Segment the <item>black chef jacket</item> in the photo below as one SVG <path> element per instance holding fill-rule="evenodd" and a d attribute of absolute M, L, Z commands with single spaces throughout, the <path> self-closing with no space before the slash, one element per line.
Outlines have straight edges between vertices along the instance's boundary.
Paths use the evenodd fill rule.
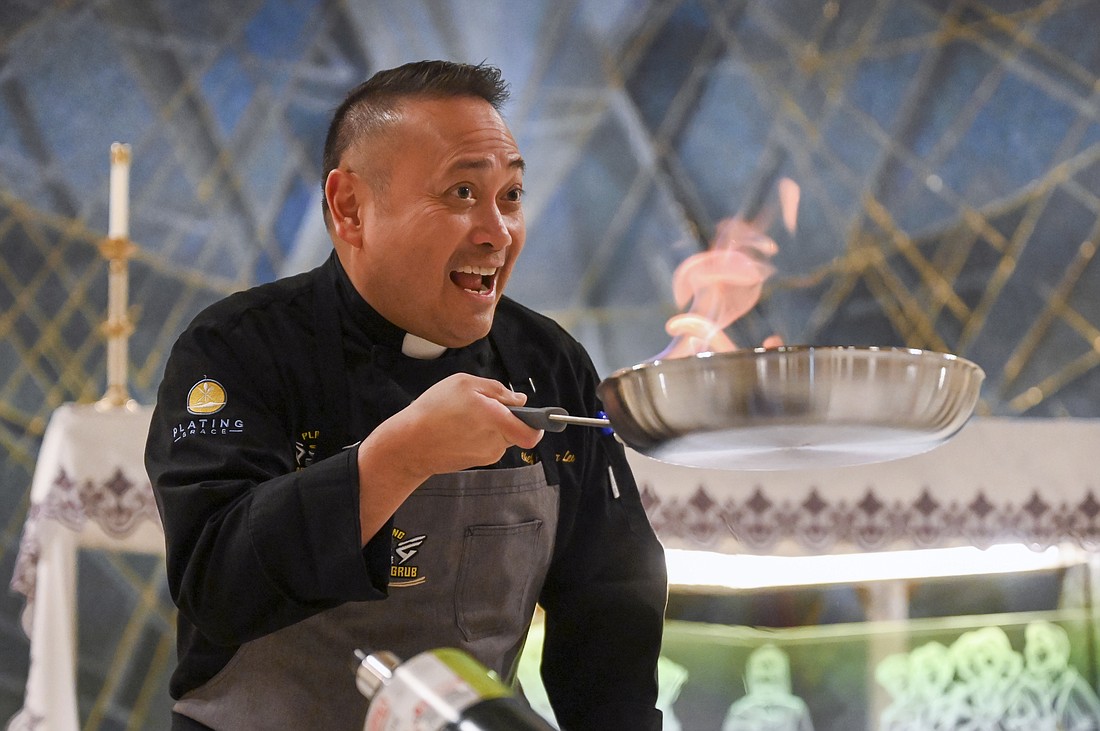
<path fill-rule="evenodd" d="M 353 445 L 432 384 L 459 370 L 497 379 L 528 395 L 528 406 L 561 406 L 574 414 L 594 415 L 601 407 L 595 393 L 596 373 L 582 347 L 554 322 L 504 297 L 500 302 L 489 337 L 430 361 L 418 361 L 401 354 L 403 332 L 365 304 L 333 255 L 318 269 L 230 296 L 199 314 L 177 341 L 168 361 L 148 436 L 146 462 L 165 529 L 169 586 L 178 608 L 178 664 L 169 689 L 176 699 L 214 677 L 243 643 L 348 601 L 385 600 L 391 560 L 391 531 L 388 525 L 362 548 L 358 520 L 358 466 Z M 650 527 L 621 445 L 598 429 L 573 427 L 543 436 L 555 457 L 547 478 L 560 481 L 560 513 L 551 568 L 538 600 L 547 615 L 542 675 L 562 728 L 659 729 L 655 669 L 660 647 L 666 589 L 663 552 Z M 500 463 L 513 467 L 538 458 L 513 446 Z"/>

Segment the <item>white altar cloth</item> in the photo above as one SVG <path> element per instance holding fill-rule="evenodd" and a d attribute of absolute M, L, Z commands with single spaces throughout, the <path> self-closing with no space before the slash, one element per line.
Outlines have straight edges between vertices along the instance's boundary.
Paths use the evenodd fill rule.
<path fill-rule="evenodd" d="M 664 464 L 632 452 L 630 457 L 648 515 L 665 547 L 787 556 L 972 545 L 981 548 L 1004 543 L 1022 543 L 1038 549 L 1068 542 L 1093 551 L 1100 543 L 1100 419 L 974 418 L 952 439 L 931 451 L 901 460 L 852 467 L 774 471 L 724 471 L 696 469 Z"/>
<path fill-rule="evenodd" d="M 78 549 L 87 548 L 164 555 L 164 537 L 142 458 L 152 408 L 99 410 L 93 405 L 64 404 L 53 413 L 46 430 L 33 477 L 30 505 L 11 586 L 27 598 L 21 622 L 30 639 L 30 666 L 22 710 L 9 721 L 9 730 L 76 731 L 80 728 L 76 692 L 76 570 Z"/>

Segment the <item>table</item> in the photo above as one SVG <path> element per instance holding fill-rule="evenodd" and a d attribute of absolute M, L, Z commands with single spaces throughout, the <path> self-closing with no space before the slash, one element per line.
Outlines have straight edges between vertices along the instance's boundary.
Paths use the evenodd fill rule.
<path fill-rule="evenodd" d="M 1095 457 L 1100 445 L 1100 419 L 974 418 L 952 439 L 929 452 L 896 461 L 853 467 L 787 471 L 733 472 L 675 467 L 632 453 L 630 457 L 645 506 L 658 536 L 666 546 L 710 551 L 794 556 L 970 545 L 983 548 L 1006 543 L 1022 543 L 1038 550 L 1068 542 L 1090 551 L 1100 547 L 1100 474 Z"/>
<path fill-rule="evenodd" d="M 30 666 L 22 709 L 10 720 L 8 729 L 30 728 L 47 731 L 76 731 L 80 728 L 76 690 L 76 571 L 78 550 L 85 548 L 164 555 L 163 533 L 142 459 L 152 407 L 102 409 L 96 405 L 64 404 L 53 413 L 46 430 L 34 472 L 29 508 L 11 586 L 27 598 L 21 621 L 30 641 Z"/>
<path fill-rule="evenodd" d="M 862 558 L 878 553 L 894 565 L 902 550 L 913 552 L 926 571 L 934 568 L 929 549 L 964 547 L 983 556 L 1016 543 L 1038 550 L 1069 546 L 1060 559 L 1087 562 L 1092 575 L 1100 570 L 1096 549 L 1100 547 L 1100 474 L 1094 454 L 1100 446 L 1100 419 L 974 418 L 952 440 L 926 453 L 896 461 L 854 467 L 763 472 L 735 472 L 686 468 L 661 463 L 633 452 L 628 453 L 648 516 L 665 548 L 732 554 L 743 560 L 735 569 L 723 561 L 711 574 L 738 572 L 737 581 L 754 572 L 764 586 L 778 582 L 784 572 L 807 577 L 806 583 L 826 583 L 835 578 L 836 570 L 822 570 L 822 558 L 863 564 Z M 865 573 L 851 581 L 864 586 L 866 619 L 900 627 L 909 614 L 906 579 Z M 867 649 L 867 667 L 876 668 L 905 655 L 910 645 L 907 631 L 872 633 Z M 896 701 L 871 674 L 867 690 L 869 728 L 874 729 Z M 690 554 L 693 564 L 710 554 Z M 962 562 L 948 569 L 964 572 Z"/>

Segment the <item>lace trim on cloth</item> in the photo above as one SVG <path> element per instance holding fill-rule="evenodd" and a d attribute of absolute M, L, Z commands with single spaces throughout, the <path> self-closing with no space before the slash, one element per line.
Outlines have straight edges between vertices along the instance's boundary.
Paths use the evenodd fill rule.
<path fill-rule="evenodd" d="M 108 536 L 121 539 L 131 535 L 142 522 L 148 520 L 160 525 L 160 517 L 147 479 L 135 481 L 126 476 L 120 467 L 111 477 L 101 481 L 89 479 L 81 481 L 72 478 L 60 467 L 45 501 L 31 505 L 28 513 L 10 586 L 27 598 L 26 607 L 32 606 L 34 600 L 36 568 L 40 554 L 38 530 L 43 521 L 55 521 L 75 532 L 83 530 L 89 521 L 95 522 Z M 30 635 L 31 612 L 25 610 L 22 619 L 24 630 Z"/>
<path fill-rule="evenodd" d="M 882 496 L 872 485 L 857 499 L 827 499 L 817 488 L 809 487 L 801 498 L 777 497 L 759 486 L 743 500 L 713 497 L 705 486 L 699 486 L 689 498 L 660 497 L 650 484 L 642 483 L 641 498 L 656 533 L 661 539 L 678 539 L 702 548 L 733 538 L 747 551 L 766 552 L 789 540 L 806 552 L 821 553 L 836 548 L 855 548 L 868 551 L 890 549 L 943 547 L 963 542 L 983 549 L 998 543 L 1021 542 L 1037 550 L 1071 540 L 1086 549 L 1100 548 L 1100 502 L 1090 489 L 1080 501 L 1046 501 L 1037 489 L 1021 504 L 992 498 L 983 490 L 947 501 L 927 487 L 914 499 L 898 500 Z"/>

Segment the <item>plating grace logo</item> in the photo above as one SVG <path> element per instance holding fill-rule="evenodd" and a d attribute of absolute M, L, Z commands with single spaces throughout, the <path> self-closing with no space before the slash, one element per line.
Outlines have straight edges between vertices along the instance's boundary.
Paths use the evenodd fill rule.
<path fill-rule="evenodd" d="M 227 399 L 225 388 L 215 380 L 204 378 L 192 386 L 188 393 L 186 406 L 189 413 L 197 415 L 206 415 L 216 413 L 225 407 Z"/>
<path fill-rule="evenodd" d="M 227 418 L 199 418 L 177 424 L 173 428 L 173 441 L 177 442 L 184 438 L 199 435 L 223 435 L 243 432 L 244 428 L 243 420 Z"/>
<path fill-rule="evenodd" d="M 186 422 L 180 422 L 172 428 L 173 443 L 188 437 L 199 435 L 224 435 L 243 432 L 244 428 L 243 420 L 226 417 L 209 416 L 222 410 L 227 405 L 227 391 L 218 381 L 204 377 L 190 388 L 186 398 L 186 408 L 189 413 L 198 417 Z"/>

